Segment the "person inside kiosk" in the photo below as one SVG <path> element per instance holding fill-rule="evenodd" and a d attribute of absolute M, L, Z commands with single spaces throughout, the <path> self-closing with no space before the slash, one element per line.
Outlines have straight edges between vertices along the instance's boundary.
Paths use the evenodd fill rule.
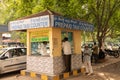
<path fill-rule="evenodd" d="M 42 42 L 36 42 L 32 43 L 32 47 L 31 45 L 32 49 L 32 55 L 37 55 L 44 56 L 48 56 L 50 54 L 49 43 L 50 42 L 44 41 Z"/>
<path fill-rule="evenodd" d="M 46 41 L 42 42 L 43 43 L 39 46 L 38 46 L 40 50 L 40 54 L 43 55 L 48 55 L 47 50 L 47 42 Z"/>

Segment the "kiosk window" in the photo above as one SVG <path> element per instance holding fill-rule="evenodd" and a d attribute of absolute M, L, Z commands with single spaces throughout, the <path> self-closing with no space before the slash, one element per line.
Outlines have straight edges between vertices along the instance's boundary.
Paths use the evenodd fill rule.
<path fill-rule="evenodd" d="M 49 44 L 48 40 L 43 40 L 45 41 L 41 41 L 31 42 L 31 50 L 32 48 L 31 53 L 31 54 L 36 55 L 49 55 L 50 53 Z"/>
<path fill-rule="evenodd" d="M 31 32 L 30 37 L 31 35 L 31 54 L 34 55 L 49 55 L 50 54 L 49 43 L 49 30 L 39 30 L 41 31 Z"/>
<path fill-rule="evenodd" d="M 49 43 L 50 42 L 44 41 L 42 42 L 32 42 L 31 45 L 32 53 L 31 51 L 32 55 L 49 55 L 50 54 Z"/>

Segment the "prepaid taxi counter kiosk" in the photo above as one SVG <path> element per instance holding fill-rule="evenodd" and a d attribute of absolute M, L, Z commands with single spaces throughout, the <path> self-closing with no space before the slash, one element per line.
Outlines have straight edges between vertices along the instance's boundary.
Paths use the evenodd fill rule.
<path fill-rule="evenodd" d="M 38 73 L 42 73 L 50 75 L 52 74 L 53 75 L 59 74 L 63 72 L 65 68 L 64 66 L 62 50 L 62 41 L 64 37 L 68 37 L 69 41 L 71 42 L 72 50 L 72 54 L 71 66 L 72 70 L 78 69 L 82 66 L 81 51 L 81 32 L 82 30 L 91 31 L 93 30 L 93 25 L 89 23 L 82 21 L 69 19 L 62 16 L 57 13 L 53 12 L 49 10 L 46 10 L 46 11 L 26 17 L 22 19 L 14 21 L 11 21 L 9 24 L 9 30 L 27 30 L 27 66 L 26 71 L 32 71 Z M 40 48 L 44 45 L 44 41 L 46 43 L 45 48 L 46 46 L 46 51 L 41 52 L 42 49 Z"/>

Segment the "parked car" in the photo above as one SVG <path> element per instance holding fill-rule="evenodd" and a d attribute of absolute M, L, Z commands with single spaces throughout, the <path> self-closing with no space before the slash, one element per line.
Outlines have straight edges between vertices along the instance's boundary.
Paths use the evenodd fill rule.
<path fill-rule="evenodd" d="M 14 71 L 21 70 L 26 68 L 26 48 L 22 47 L 12 47 L 8 48 L 1 48 L 0 51 L 0 74 L 1 74 Z"/>

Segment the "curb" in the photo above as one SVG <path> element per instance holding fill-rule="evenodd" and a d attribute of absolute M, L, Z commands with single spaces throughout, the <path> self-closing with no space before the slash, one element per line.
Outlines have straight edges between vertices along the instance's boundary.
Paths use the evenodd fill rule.
<path fill-rule="evenodd" d="M 29 72 L 25 70 L 21 70 L 20 73 L 22 76 L 31 76 L 29 77 L 36 78 L 37 77 L 41 79 L 42 80 L 59 80 L 69 78 L 71 76 L 76 76 L 80 74 L 78 73 L 84 73 L 85 72 L 85 68 L 81 68 L 81 69 L 70 71 L 72 72 L 68 72 L 62 73 L 58 75 L 54 75 L 52 76 L 44 74 L 39 74 L 35 72 Z"/>

